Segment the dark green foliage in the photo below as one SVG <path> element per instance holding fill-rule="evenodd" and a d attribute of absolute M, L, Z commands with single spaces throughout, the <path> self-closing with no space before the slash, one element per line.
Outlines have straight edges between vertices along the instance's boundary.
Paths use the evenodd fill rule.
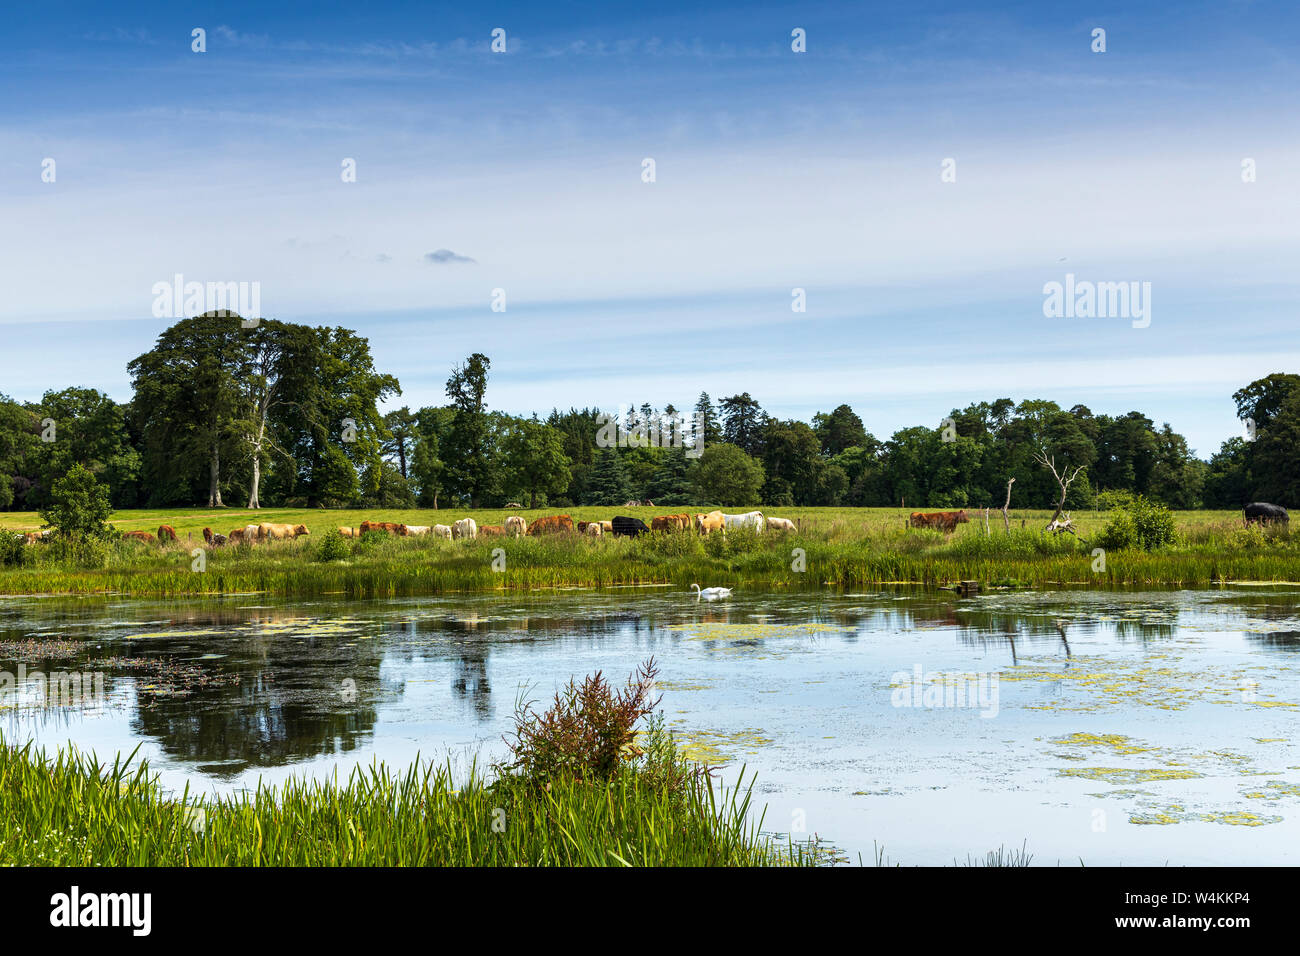
<path fill-rule="evenodd" d="M 48 504 L 40 510 L 41 518 L 63 536 L 69 538 L 105 538 L 111 533 L 107 520 L 113 511 L 107 488 L 99 483 L 91 472 L 80 464 L 75 464 L 64 477 L 55 481 L 51 489 Z"/>
<path fill-rule="evenodd" d="M 1121 493 L 1112 497 L 1111 519 L 1094 543 L 1107 550 L 1134 549 L 1153 551 L 1175 544 L 1176 536 L 1173 515 L 1164 506 L 1141 495 Z"/>
<path fill-rule="evenodd" d="M 602 449 L 588 473 L 585 481 L 584 504 L 617 506 L 625 503 L 631 496 L 631 489 L 621 457 L 615 448 Z"/>
<path fill-rule="evenodd" d="M 312 544 L 313 554 L 318 561 L 332 561 L 346 559 L 351 555 L 351 544 L 337 529 L 331 529 Z"/>

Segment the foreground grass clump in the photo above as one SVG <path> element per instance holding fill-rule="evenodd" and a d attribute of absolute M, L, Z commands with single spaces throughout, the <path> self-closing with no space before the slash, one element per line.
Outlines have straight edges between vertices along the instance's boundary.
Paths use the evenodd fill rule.
<path fill-rule="evenodd" d="M 635 539 L 570 535 L 464 541 L 369 534 L 360 539 L 342 537 L 336 525 L 356 526 L 365 518 L 415 524 L 445 523 L 469 515 L 482 524 L 505 522 L 504 510 L 332 512 L 287 509 L 261 512 L 121 512 L 119 529 L 174 525 L 181 540 L 167 545 L 118 540 L 78 551 L 56 542 L 21 546 L 0 532 L 0 593 L 124 593 L 159 596 L 251 592 L 282 596 L 309 596 L 333 593 L 356 597 L 409 596 L 453 592 L 658 584 L 819 588 L 901 583 L 940 585 L 971 579 L 993 585 L 1196 586 L 1235 581 L 1300 582 L 1300 538 L 1284 526 L 1245 526 L 1240 513 L 1143 511 L 1130 523 L 1126 509 L 1073 515 L 1076 535 L 1044 533 L 1048 511 L 1012 512 L 1006 528 L 1001 515 L 976 513 L 952 535 L 908 527 L 904 509 L 796 508 L 777 510 L 798 524 L 796 533 L 701 535 L 658 532 Z M 203 546 L 202 527 L 238 525 L 246 518 L 307 525 L 313 534 L 298 540 L 209 550 L 197 571 L 195 550 Z M 620 511 L 648 520 L 660 509 L 571 508 L 574 520 L 596 520 Z M 37 527 L 40 519 L 20 513 L 0 513 L 0 527 Z M 548 512 L 525 512 L 530 521 Z M 1104 562 L 1093 552 L 1105 548 Z"/>
<path fill-rule="evenodd" d="M 513 770 L 502 766 L 493 777 L 473 769 L 458 787 L 450 767 L 419 763 L 396 775 L 381 765 L 355 771 L 346 782 L 297 781 L 236 796 L 199 799 L 163 794 L 145 764 L 119 758 L 109 767 L 84 755 L 60 751 L 55 757 L 0 742 L 0 865 L 205 866 L 738 866 L 810 863 L 812 856 L 797 846 L 782 847 L 762 837 L 748 818 L 750 789 L 718 796 L 707 773 L 681 759 L 659 721 L 651 721 L 646 748 L 614 744 L 636 735 L 631 723 L 647 715 L 652 663 L 620 694 L 596 677 L 583 682 L 589 696 L 568 699 L 566 714 L 519 712 L 529 726 L 517 726 Z M 534 753 L 545 737 L 573 759 L 558 762 Z M 550 732 L 561 725 L 585 728 L 577 737 Z"/>

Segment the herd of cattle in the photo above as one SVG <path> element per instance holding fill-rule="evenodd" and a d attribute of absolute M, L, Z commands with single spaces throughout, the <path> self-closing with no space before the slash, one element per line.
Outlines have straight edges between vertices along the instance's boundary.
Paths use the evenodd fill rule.
<path fill-rule="evenodd" d="M 760 510 L 731 515 L 716 509 L 706 514 L 681 513 L 654 517 L 648 526 L 640 519 L 624 516 L 601 521 L 575 521 L 567 514 L 538 518 L 530 523 L 517 514 L 507 517 L 503 525 L 478 525 L 473 518 L 460 519 L 449 525 L 439 524 L 424 526 L 385 522 L 363 521 L 358 527 L 338 527 L 339 533 L 346 537 L 357 537 L 368 532 L 405 536 L 433 535 L 449 539 L 471 539 L 501 536 L 534 536 L 558 533 L 574 533 L 594 537 L 610 534 L 619 537 L 632 537 L 651 532 L 693 531 L 706 535 L 716 531 L 747 529 L 759 533 L 766 531 L 792 532 L 797 528 L 790 519 L 764 516 Z M 234 529 L 228 534 L 215 533 L 207 526 L 203 530 L 204 541 L 211 547 L 297 538 L 311 533 L 304 524 L 258 523 Z M 911 527 L 955 532 L 957 524 L 970 522 L 967 511 L 932 512 L 912 512 L 908 522 Z M 1243 508 L 1246 524 L 1290 521 L 1286 507 L 1254 501 Z M 163 524 L 155 535 L 145 531 L 127 531 L 122 538 L 150 543 L 176 542 L 177 534 L 171 526 Z M 53 531 L 21 532 L 22 539 L 29 544 L 49 539 Z"/>
<path fill-rule="evenodd" d="M 633 537 L 650 532 L 697 531 L 702 534 L 744 528 L 761 533 L 765 530 L 796 531 L 794 521 L 781 518 L 768 518 L 758 511 L 732 515 L 714 511 L 707 514 L 692 515 L 685 513 L 659 516 L 652 519 L 650 526 L 640 519 L 624 516 L 616 516 L 608 520 L 575 522 L 568 513 L 534 519 L 531 523 L 517 515 L 508 516 L 503 525 L 485 524 L 480 526 L 473 518 L 461 519 L 450 525 L 417 526 L 388 522 L 364 521 L 359 527 L 338 527 L 339 533 L 346 537 L 356 537 L 371 531 L 403 536 L 435 535 L 450 539 L 475 539 L 479 537 L 518 536 L 537 536 L 560 533 L 575 533 L 590 537 L 599 537 L 607 534 L 619 537 Z"/>
<path fill-rule="evenodd" d="M 508 516 L 502 525 L 488 524 L 480 525 L 472 518 L 463 518 L 452 523 L 427 526 L 367 520 L 354 527 L 337 527 L 338 534 L 353 539 L 370 532 L 401 536 L 433 536 L 454 540 L 509 536 L 514 537 L 575 533 L 590 537 L 606 535 L 632 537 L 651 532 L 695 531 L 704 534 L 731 529 L 748 529 L 756 532 L 797 530 L 794 522 L 788 519 L 764 516 L 759 510 L 737 515 L 714 511 L 707 514 L 674 514 L 654 517 L 649 525 L 637 518 L 621 516 L 601 521 L 575 521 L 567 514 L 542 517 L 529 522 L 519 515 Z M 261 523 L 247 525 L 223 535 L 205 527 L 202 535 L 209 547 L 262 543 L 270 540 L 293 539 L 310 533 L 305 525 Z M 156 535 L 141 531 L 126 532 L 124 538 L 154 543 L 176 541 L 176 532 L 164 524 Z"/>

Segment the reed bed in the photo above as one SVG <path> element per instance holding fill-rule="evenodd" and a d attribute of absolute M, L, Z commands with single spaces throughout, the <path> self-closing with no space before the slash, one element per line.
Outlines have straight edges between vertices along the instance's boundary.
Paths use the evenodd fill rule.
<path fill-rule="evenodd" d="M 458 785 L 450 767 L 418 762 L 400 773 L 381 765 L 355 770 L 346 781 L 297 781 L 236 796 L 196 799 L 191 794 L 167 795 L 157 786 L 146 763 L 119 757 L 110 766 L 70 750 L 50 756 L 27 745 L 15 749 L 0 739 L 0 865 L 101 866 L 717 866 L 806 865 L 814 859 L 797 844 L 782 845 L 759 835 L 760 821 L 750 822 L 751 786 L 732 788 L 722 795 L 705 783 L 673 795 L 629 771 L 606 783 L 557 778 L 542 789 L 508 776 L 489 781 L 475 769 Z"/>

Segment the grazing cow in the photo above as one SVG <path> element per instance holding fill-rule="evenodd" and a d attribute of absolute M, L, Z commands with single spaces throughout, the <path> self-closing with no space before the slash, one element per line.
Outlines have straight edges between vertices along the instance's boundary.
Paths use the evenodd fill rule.
<path fill-rule="evenodd" d="M 406 536 L 423 536 L 431 533 L 431 526 L 421 526 L 403 525 L 402 534 Z"/>
<path fill-rule="evenodd" d="M 602 533 L 608 533 L 612 534 L 613 527 L 612 526 L 612 521 L 607 520 L 603 520 L 599 522 L 602 528 Z"/>
<path fill-rule="evenodd" d="M 471 518 L 464 518 L 454 522 L 452 528 L 452 536 L 456 539 L 463 539 L 467 538 L 471 540 L 476 539 L 478 529 L 475 521 Z"/>
<path fill-rule="evenodd" d="M 1254 502 L 1244 506 L 1243 512 L 1245 517 L 1246 524 L 1280 522 L 1289 524 L 1289 514 L 1286 508 L 1272 504 L 1260 502 Z"/>
<path fill-rule="evenodd" d="M 683 513 L 654 517 L 651 523 L 651 530 L 659 531 L 691 530 L 693 526 L 690 514 Z"/>
<path fill-rule="evenodd" d="M 505 527 L 508 533 L 514 536 L 518 536 L 525 535 L 527 530 L 527 522 L 521 516 L 513 515 L 505 518 Z"/>
<path fill-rule="evenodd" d="M 306 526 L 301 524 L 297 525 L 276 523 L 261 523 L 257 528 L 257 538 L 262 541 L 269 540 L 294 539 L 302 535 L 309 535 L 310 533 Z"/>
<path fill-rule="evenodd" d="M 255 541 L 259 540 L 259 525 L 255 524 L 250 524 L 243 527 L 243 540 L 250 544 L 254 543 Z"/>
<path fill-rule="evenodd" d="M 165 543 L 170 541 L 173 542 L 177 540 L 175 529 L 168 525 L 164 524 L 158 528 L 157 537 L 160 542 Z"/>
<path fill-rule="evenodd" d="M 228 543 L 228 539 L 226 535 L 218 533 L 213 533 L 209 527 L 203 527 L 203 536 L 208 547 L 223 547 Z"/>
<path fill-rule="evenodd" d="M 767 529 L 775 531 L 792 532 L 797 530 L 793 520 L 773 517 L 767 517 Z"/>
<path fill-rule="evenodd" d="M 145 531 L 129 531 L 124 533 L 123 538 L 126 539 L 136 540 L 148 543 L 156 543 L 157 539 L 153 534 Z"/>
<path fill-rule="evenodd" d="M 43 531 L 27 532 L 20 533 L 23 539 L 25 544 L 33 544 L 39 542 L 48 540 L 52 536 L 52 531 L 47 529 Z"/>
<path fill-rule="evenodd" d="M 706 514 L 696 514 L 695 519 L 695 524 L 699 533 L 707 535 L 714 531 L 725 531 L 726 524 L 723 512 L 716 510 Z"/>
<path fill-rule="evenodd" d="M 506 530 L 504 526 L 498 525 L 484 525 L 479 527 L 478 532 L 480 536 L 489 537 L 506 536 Z"/>
<path fill-rule="evenodd" d="M 753 511 L 741 514 L 723 514 L 724 525 L 727 530 L 749 529 L 761 534 L 766 524 L 764 516 L 758 511 Z"/>
<path fill-rule="evenodd" d="M 613 533 L 616 537 L 623 536 L 634 537 L 650 531 L 649 527 L 640 519 L 624 516 L 616 516 L 612 519 Z"/>
<path fill-rule="evenodd" d="M 528 536 L 539 536 L 544 534 L 565 533 L 572 533 L 575 529 L 573 519 L 567 513 L 539 518 L 530 523 L 525 531 Z"/>
<path fill-rule="evenodd" d="M 506 509 L 522 509 L 523 507 L 521 503 L 516 502 L 512 502 L 505 505 Z"/>
<path fill-rule="evenodd" d="M 361 534 L 373 531 L 397 535 L 401 535 L 403 526 L 402 524 L 390 522 L 374 522 L 367 520 L 361 523 L 359 530 Z"/>
<path fill-rule="evenodd" d="M 605 533 L 601 522 L 583 522 L 579 532 L 590 537 L 600 537 Z"/>
<path fill-rule="evenodd" d="M 341 526 L 336 529 L 340 535 L 347 538 L 354 538 L 359 536 L 359 532 L 353 527 L 345 527 Z"/>
<path fill-rule="evenodd" d="M 450 526 L 439 524 L 437 524 L 432 527 L 432 534 L 445 538 L 449 540 L 453 538 L 452 529 Z"/>
<path fill-rule="evenodd" d="M 954 512 L 927 513 L 915 512 L 911 514 L 909 521 L 912 527 L 940 530 L 947 534 L 955 532 L 957 523 L 967 523 L 969 519 L 965 510 Z"/>

